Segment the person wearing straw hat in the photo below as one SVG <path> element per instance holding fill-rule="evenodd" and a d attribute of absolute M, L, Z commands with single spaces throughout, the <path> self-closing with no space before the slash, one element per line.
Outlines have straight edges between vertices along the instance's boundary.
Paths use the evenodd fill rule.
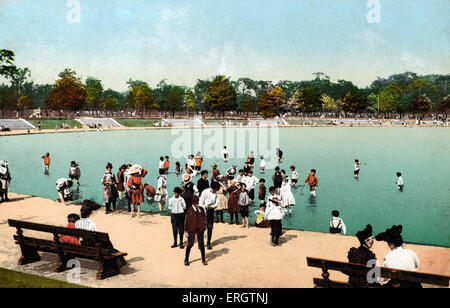
<path fill-rule="evenodd" d="M 148 171 L 140 166 L 138 165 L 134 165 L 130 168 L 129 173 L 131 176 L 128 181 L 127 185 L 130 189 L 132 208 L 131 206 L 131 217 L 135 217 L 134 212 L 135 206 L 137 206 L 138 212 L 138 216 L 141 217 L 141 213 L 140 211 L 141 207 L 140 204 L 144 202 L 143 198 L 143 194 L 144 188 L 143 189 L 142 179 L 147 175 Z M 161 171 L 164 172 L 164 170 Z"/>
<path fill-rule="evenodd" d="M 80 186 L 80 182 L 79 181 L 81 174 L 79 167 L 79 166 L 74 160 L 73 162 L 72 160 L 71 165 L 69 172 L 69 178 L 71 178 L 73 182 L 73 180 L 75 180 L 77 181 L 77 185 Z"/>
<path fill-rule="evenodd" d="M 9 173 L 8 161 L 4 160 L 5 161 L 0 161 L 0 194 L 1 202 L 4 202 L 9 201 L 8 194 L 11 178 L 10 171 Z"/>
<path fill-rule="evenodd" d="M 117 208 L 116 207 L 116 201 L 118 197 L 118 192 L 116 186 L 117 181 L 116 180 L 115 176 L 112 172 L 113 165 L 109 162 L 106 166 L 106 171 L 102 178 L 102 182 L 101 182 L 104 187 L 103 193 L 103 197 L 105 202 L 106 208 L 106 214 L 113 212 L 113 210 L 111 210 L 111 203 L 113 206 L 114 211 Z"/>
<path fill-rule="evenodd" d="M 183 177 L 183 181 L 182 186 L 183 190 L 181 194 L 182 198 L 185 200 L 186 206 L 188 209 L 192 204 L 192 200 L 193 196 L 197 195 L 198 196 L 199 195 L 199 191 L 197 187 L 193 184 L 192 179 L 192 175 L 190 174 L 185 174 Z"/>
<path fill-rule="evenodd" d="M 212 166 L 213 170 L 212 171 L 212 181 L 216 181 L 217 182 L 220 175 L 220 170 L 219 172 L 218 167 L 216 163 L 213 163 Z"/>

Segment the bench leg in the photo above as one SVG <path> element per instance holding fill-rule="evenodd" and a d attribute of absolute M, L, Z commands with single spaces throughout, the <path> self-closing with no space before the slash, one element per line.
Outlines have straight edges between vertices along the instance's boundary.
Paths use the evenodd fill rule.
<path fill-rule="evenodd" d="M 100 268 L 97 274 L 97 280 L 101 280 L 120 274 L 120 270 L 117 264 L 117 263 L 116 259 L 108 259 L 110 260 L 105 260 L 99 261 Z"/>
<path fill-rule="evenodd" d="M 36 248 L 34 247 L 25 246 L 21 246 L 21 249 L 22 255 L 19 260 L 18 264 L 20 265 L 24 265 L 40 261 L 41 259 L 39 254 L 38 253 Z"/>
<path fill-rule="evenodd" d="M 72 259 L 74 259 L 69 255 L 64 255 L 59 257 L 58 266 L 57 264 L 56 272 L 63 272 L 69 269 L 67 266 L 67 262 Z"/>

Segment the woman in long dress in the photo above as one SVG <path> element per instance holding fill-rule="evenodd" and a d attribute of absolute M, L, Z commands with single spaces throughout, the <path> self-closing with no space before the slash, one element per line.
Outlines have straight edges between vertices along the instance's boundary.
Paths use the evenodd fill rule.
<path fill-rule="evenodd" d="M 132 207 L 131 209 L 132 217 L 134 217 L 134 209 L 137 204 L 138 216 L 141 217 L 140 208 L 141 208 L 140 204 L 144 202 L 144 198 L 143 194 L 144 188 L 142 183 L 142 179 L 147 175 L 148 171 L 138 165 L 131 166 L 129 173 L 132 175 L 128 181 L 127 185 L 130 189 Z"/>
<path fill-rule="evenodd" d="M 290 177 L 286 176 L 283 181 L 280 191 L 282 206 L 286 208 L 289 208 L 289 214 L 292 214 L 292 207 L 295 206 L 295 199 L 293 194 L 291 190 L 291 184 Z"/>
<path fill-rule="evenodd" d="M 218 192 L 218 196 L 219 200 L 217 208 L 215 209 L 216 219 L 216 223 L 220 222 L 223 223 L 225 222 L 223 216 L 224 210 L 228 210 L 228 206 L 227 189 L 226 184 L 219 180 L 220 188 Z"/>
<path fill-rule="evenodd" d="M 117 182 L 115 176 L 112 172 L 112 164 L 108 163 L 106 167 L 106 171 L 102 178 L 102 185 L 104 186 L 103 195 L 106 207 L 106 214 L 113 212 L 113 210 L 111 210 L 111 203 L 113 206 L 114 211 L 117 208 L 116 207 L 116 202 L 118 195 L 118 193 L 115 185 L 116 185 Z"/>

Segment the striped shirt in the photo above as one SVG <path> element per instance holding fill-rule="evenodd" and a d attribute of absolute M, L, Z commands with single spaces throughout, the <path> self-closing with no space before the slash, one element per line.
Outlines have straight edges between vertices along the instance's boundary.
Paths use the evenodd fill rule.
<path fill-rule="evenodd" d="M 86 218 L 82 218 L 75 222 L 75 225 L 78 230 L 79 229 L 90 231 L 97 231 L 97 228 L 95 222 Z"/>

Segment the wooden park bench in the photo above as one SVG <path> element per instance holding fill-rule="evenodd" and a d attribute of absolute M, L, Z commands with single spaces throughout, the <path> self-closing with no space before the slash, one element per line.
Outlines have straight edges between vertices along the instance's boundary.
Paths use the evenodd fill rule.
<path fill-rule="evenodd" d="M 99 263 L 99 268 L 96 279 L 100 280 L 120 274 L 120 269 L 117 263 L 117 258 L 123 258 L 127 253 L 115 251 L 109 239 L 108 233 L 94 232 L 78 229 L 74 229 L 14 220 L 8 220 L 9 226 L 17 228 L 17 233 L 14 237 L 15 243 L 19 245 L 21 250 L 22 255 L 19 260 L 19 265 L 23 265 L 33 263 L 41 260 L 38 251 L 49 253 L 58 254 L 59 260 L 56 271 L 61 272 L 68 270 L 67 263 L 71 259 L 76 258 L 94 260 Z M 90 242 L 92 246 L 81 246 L 60 242 L 60 235 L 74 236 Z M 23 230 L 30 230 L 53 234 L 53 240 L 29 237 L 23 236 Z"/>
<path fill-rule="evenodd" d="M 335 281 L 329 279 L 330 275 L 328 271 L 331 270 L 339 271 L 347 275 L 352 274 L 366 276 L 369 270 L 373 269 L 363 265 L 315 258 L 307 257 L 307 264 L 309 267 L 322 268 L 322 278 L 314 278 L 313 280 L 316 288 L 346 288 L 365 287 L 363 286 L 356 286 L 352 285 L 347 282 Z M 379 269 L 381 278 L 392 279 L 392 287 L 398 287 L 401 285 L 397 281 L 406 281 L 442 287 L 448 287 L 450 277 L 448 276 L 439 275 L 424 273 L 413 271 L 409 271 L 380 267 Z"/>

